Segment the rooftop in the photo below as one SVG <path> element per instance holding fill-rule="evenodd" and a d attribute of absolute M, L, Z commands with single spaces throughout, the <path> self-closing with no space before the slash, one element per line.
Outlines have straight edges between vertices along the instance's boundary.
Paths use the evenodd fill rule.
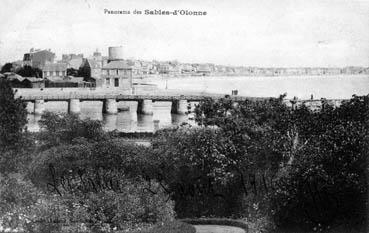
<path fill-rule="evenodd" d="M 66 71 L 67 69 L 67 64 L 63 63 L 47 63 L 47 65 L 46 63 L 42 69 L 44 71 Z"/>
<path fill-rule="evenodd" d="M 123 61 L 112 61 L 110 62 L 103 67 L 102 69 L 132 69 L 132 66 L 127 63 L 129 62 Z"/>

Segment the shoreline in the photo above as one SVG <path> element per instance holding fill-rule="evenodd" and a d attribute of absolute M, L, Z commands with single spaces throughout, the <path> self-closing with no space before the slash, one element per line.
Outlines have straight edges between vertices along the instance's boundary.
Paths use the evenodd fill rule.
<path fill-rule="evenodd" d="M 133 80 L 157 79 L 165 79 L 169 78 L 170 79 L 191 78 L 203 78 L 224 77 L 233 77 L 254 78 L 285 78 L 289 77 L 302 78 L 306 77 L 317 78 L 325 77 L 329 78 L 334 77 L 365 77 L 365 76 L 369 77 L 369 74 L 325 74 L 317 75 L 305 74 L 277 75 L 271 75 L 239 74 L 216 74 L 202 75 L 198 75 L 190 74 L 192 75 L 184 74 L 173 75 L 159 74 L 151 74 L 149 75 L 133 77 Z"/>

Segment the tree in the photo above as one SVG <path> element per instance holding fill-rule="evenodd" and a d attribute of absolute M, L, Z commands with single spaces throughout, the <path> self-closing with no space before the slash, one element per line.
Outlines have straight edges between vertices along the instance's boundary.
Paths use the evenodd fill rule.
<path fill-rule="evenodd" d="M 19 98 L 15 98 L 14 93 L 12 89 L 9 81 L 4 79 L 0 79 L 0 149 L 5 150 L 11 148 L 15 148 L 19 146 L 20 140 L 21 142 L 23 132 L 26 130 L 27 117 L 26 104 Z"/>
<path fill-rule="evenodd" d="M 77 77 L 79 73 L 79 70 L 72 68 L 68 68 L 67 71 L 67 76 L 73 76 Z"/>
<path fill-rule="evenodd" d="M 227 167 L 240 176 L 242 186 L 246 177 L 253 177 L 253 194 L 259 195 L 258 202 L 263 199 L 267 200 L 269 213 L 278 224 L 306 224 L 321 229 L 342 222 L 357 225 L 363 224 L 368 205 L 367 196 L 368 191 L 367 166 L 369 139 L 369 96 L 355 96 L 349 101 L 345 102 L 339 107 L 333 107 L 326 101 L 322 99 L 320 110 L 312 110 L 304 105 L 292 109 L 283 104 L 283 95 L 281 98 L 262 101 L 247 101 L 236 104 L 229 97 L 218 101 L 208 99 L 199 104 L 195 110 L 195 119 L 201 127 L 219 127 L 221 133 L 233 147 L 225 156 L 236 162 Z M 259 186 L 265 186 L 265 192 L 261 193 L 255 184 L 255 178 L 256 174 L 262 174 Z"/>
<path fill-rule="evenodd" d="M 16 73 L 22 76 L 23 77 L 34 77 L 41 78 L 42 76 L 42 71 L 38 68 L 34 68 L 30 66 L 27 65 L 19 69 Z"/>
<path fill-rule="evenodd" d="M 11 63 L 7 63 L 1 68 L 1 72 L 0 73 L 13 72 L 14 68 L 13 69 L 13 64 Z"/>
<path fill-rule="evenodd" d="M 50 147 L 57 146 L 60 144 L 71 144 L 75 140 L 79 138 L 83 138 L 90 141 L 100 141 L 108 138 L 108 135 L 104 132 L 102 122 L 97 120 L 85 119 L 84 120 L 80 119 L 78 115 L 74 114 L 58 114 L 50 112 L 45 112 L 42 116 L 39 122 L 41 127 L 40 139 L 44 142 L 44 147 Z"/>
<path fill-rule="evenodd" d="M 229 167 L 232 162 L 227 156 L 232 149 L 232 145 L 218 130 L 210 128 L 192 128 L 182 127 L 175 130 L 166 130 L 158 131 L 156 137 L 153 141 L 153 152 L 147 155 L 148 163 L 144 170 L 150 177 L 159 181 L 174 200 L 176 205 L 176 210 L 179 217 L 198 217 L 207 215 L 224 216 L 237 215 L 243 209 L 239 204 L 240 197 L 243 193 L 237 179 L 233 179 L 233 174 Z"/>
<path fill-rule="evenodd" d="M 299 136 L 299 141 L 294 158 L 289 165 L 281 169 L 275 181 L 275 189 L 271 196 L 276 221 L 281 224 L 308 224 L 323 229 L 334 224 L 339 224 L 343 222 L 359 226 L 365 223 L 368 205 L 368 179 L 367 174 L 368 170 L 369 126 L 368 122 L 369 112 L 369 96 L 354 96 L 351 100 L 343 103 L 340 107 L 334 108 L 323 101 L 323 108 L 319 111 L 310 111 L 305 108 L 300 108 L 294 111 L 294 120 Z"/>

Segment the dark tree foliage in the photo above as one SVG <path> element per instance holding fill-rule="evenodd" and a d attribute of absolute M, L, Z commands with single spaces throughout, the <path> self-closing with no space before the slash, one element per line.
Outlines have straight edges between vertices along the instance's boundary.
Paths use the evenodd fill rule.
<path fill-rule="evenodd" d="M 15 99 L 13 91 L 10 86 L 10 81 L 1 78 L 0 81 L 0 174 L 7 174 L 11 172 L 18 171 L 22 169 L 27 156 L 27 150 L 32 150 L 32 140 L 26 135 L 28 134 L 26 130 L 27 117 L 26 106 L 20 99 Z"/>
<path fill-rule="evenodd" d="M 74 143 L 75 140 L 82 138 L 89 141 L 98 141 L 102 140 L 107 139 L 108 135 L 104 132 L 101 121 L 87 119 L 83 120 L 79 118 L 79 115 L 75 114 L 58 114 L 50 112 L 46 112 L 41 116 L 41 120 L 39 122 L 41 129 L 40 138 L 46 148 L 60 145 L 61 144 L 67 144 Z"/>
<path fill-rule="evenodd" d="M 227 158 L 228 151 L 233 150 L 233 145 L 225 138 L 214 129 L 207 128 L 203 129 L 180 128 L 174 131 L 168 130 L 163 130 L 159 132 L 153 142 L 153 153 L 147 155 L 149 163 L 144 171 L 149 172 L 148 176 L 153 178 L 160 182 L 171 196 L 175 202 L 176 211 L 179 217 L 200 217 L 206 215 L 227 216 L 236 215 L 243 209 L 239 202 L 239 196 L 242 195 L 242 189 L 240 189 L 232 174 L 228 168 L 233 166 L 234 161 Z"/>
<path fill-rule="evenodd" d="M 335 223 L 347 221 L 356 224 L 363 224 L 366 215 L 367 203 L 368 142 L 369 128 L 369 96 L 355 96 L 349 101 L 345 102 L 339 107 L 330 106 L 327 101 L 322 100 L 322 109 L 313 111 L 304 105 L 292 109 L 283 104 L 283 95 L 281 98 L 262 101 L 247 101 L 236 104 L 229 98 L 214 101 L 210 99 L 203 101 L 195 110 L 195 121 L 202 126 L 219 128 L 222 135 L 232 144 L 234 149 L 226 153 L 226 157 L 235 161 L 234 171 L 238 174 L 240 178 L 242 187 L 246 176 L 256 176 L 261 174 L 261 181 L 256 185 L 265 187 L 265 192 L 261 192 L 255 187 L 253 194 L 258 194 L 258 204 L 267 197 L 269 214 L 273 216 L 277 224 L 306 224 L 310 226 L 328 227 Z"/>
<path fill-rule="evenodd" d="M 13 64 L 11 63 L 7 63 L 3 66 L 2 67 L 0 73 L 13 72 L 14 70 Z"/>
<path fill-rule="evenodd" d="M 38 68 L 35 68 L 27 65 L 23 67 L 16 71 L 17 74 L 22 76 L 23 77 L 33 77 L 42 78 L 42 70 Z"/>
<path fill-rule="evenodd" d="M 3 151 L 10 148 L 15 148 L 20 146 L 19 144 L 22 139 L 22 135 L 26 128 L 27 118 L 26 104 L 19 98 L 15 98 L 14 93 L 11 87 L 10 82 L 4 79 L 0 79 L 0 147 Z"/>
<path fill-rule="evenodd" d="M 67 76 L 75 76 L 75 77 L 79 76 L 79 70 L 72 68 L 68 68 L 67 71 Z"/>
<path fill-rule="evenodd" d="M 282 224 L 295 223 L 305 223 L 323 227 L 331 226 L 343 222 L 348 222 L 355 225 L 363 225 L 368 207 L 368 181 L 367 177 L 368 171 L 369 126 L 368 122 L 369 112 L 369 96 L 354 96 L 350 101 L 343 103 L 339 108 L 334 108 L 323 101 L 323 107 L 321 111 L 312 112 L 305 108 L 297 109 L 294 113 L 293 121 L 299 133 L 299 140 L 292 163 L 279 172 L 279 176 L 276 180 L 275 190 L 271 195 L 275 212 L 276 221 Z"/>
<path fill-rule="evenodd" d="M 195 119 L 202 128 L 181 128 L 177 130 L 167 130 L 159 131 L 153 143 L 155 162 L 154 177 L 167 185 L 167 190 L 172 196 L 176 202 L 177 214 L 182 217 L 205 216 L 242 216 L 253 203 L 241 203 L 244 197 L 249 195 L 262 196 L 269 192 L 272 175 L 277 172 L 281 164 L 289 162 L 285 152 L 289 150 L 291 138 L 286 135 L 289 131 L 284 114 L 288 120 L 291 111 L 282 103 L 283 97 L 276 99 L 269 99 L 262 102 L 249 100 L 237 105 L 229 98 L 225 98 L 218 101 L 207 99 L 201 103 L 195 110 Z"/>
<path fill-rule="evenodd" d="M 79 220 L 82 216 L 83 222 L 99 225 L 109 223 L 112 228 L 124 229 L 130 224 L 154 223 L 172 219 L 174 214 L 172 201 L 159 185 L 154 181 L 147 181 L 142 178 L 142 159 L 144 159 L 146 148 L 113 140 L 95 142 L 79 139 L 78 143 L 56 146 L 36 154 L 28 170 L 28 175 L 37 188 L 47 193 L 49 198 L 57 196 L 61 203 L 51 199 L 51 205 L 60 206 L 67 201 L 70 211 L 66 214 L 64 209 L 62 215 L 46 205 L 43 212 L 46 219 L 54 218 L 59 221 L 64 219 L 68 222 Z M 113 232 L 111 231 L 91 231 L 95 232 Z M 80 204 L 83 209 L 78 208 Z M 41 221 L 45 219 L 39 218 Z"/>
<path fill-rule="evenodd" d="M 91 77 L 91 70 L 90 66 L 86 65 L 84 65 L 80 67 L 78 71 L 78 76 L 83 77 L 86 79 L 92 78 Z"/>

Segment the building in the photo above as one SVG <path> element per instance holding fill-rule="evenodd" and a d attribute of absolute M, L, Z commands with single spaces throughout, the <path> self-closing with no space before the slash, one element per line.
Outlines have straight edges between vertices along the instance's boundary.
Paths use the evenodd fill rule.
<path fill-rule="evenodd" d="M 74 59 L 79 58 L 83 58 L 83 54 L 62 54 L 62 61 L 66 63 L 71 60 Z"/>
<path fill-rule="evenodd" d="M 42 67 L 44 67 L 46 63 L 53 63 L 55 58 L 55 54 L 50 51 L 50 49 L 48 50 L 37 50 L 31 49 L 29 53 L 24 54 L 23 61 L 23 66 L 28 65 L 33 67 L 42 69 Z"/>
<path fill-rule="evenodd" d="M 184 74 L 189 74 L 194 72 L 195 71 L 194 67 L 190 64 L 182 64 L 181 69 L 181 73 Z"/>
<path fill-rule="evenodd" d="M 46 78 L 54 76 L 62 77 L 67 76 L 67 64 L 63 63 L 48 63 L 44 65 L 42 69 L 43 74 L 43 78 Z"/>
<path fill-rule="evenodd" d="M 82 87 L 80 88 L 90 87 L 94 87 L 94 83 L 92 83 L 84 81 L 84 77 L 64 76 L 65 77 L 57 76 L 50 76 L 52 77 L 48 77 L 45 81 L 45 87 L 50 88 L 67 88 L 67 87 L 71 88 Z"/>
<path fill-rule="evenodd" d="M 67 62 L 67 67 L 70 68 L 75 69 L 73 70 L 78 70 L 79 68 L 82 64 L 84 60 L 82 59 L 84 58 L 78 57 L 74 58 L 73 58 L 67 61 L 66 64 Z"/>
<path fill-rule="evenodd" d="M 101 76 L 103 81 L 101 84 L 102 87 L 109 88 L 115 88 L 132 89 L 132 79 L 133 71 L 132 66 L 128 65 L 125 61 L 110 61 L 107 65 L 102 68 L 102 74 Z"/>
<path fill-rule="evenodd" d="M 141 63 L 141 73 L 142 75 L 146 75 L 150 74 L 150 71 L 152 68 L 153 67 L 151 63 L 143 61 Z"/>
<path fill-rule="evenodd" d="M 45 84 L 44 79 L 40 78 L 32 77 L 23 77 L 15 73 L 11 72 L 5 72 L 3 76 L 10 81 L 12 87 L 15 88 L 44 88 L 45 86 Z"/>
<path fill-rule="evenodd" d="M 92 59 L 98 62 L 102 63 L 103 59 L 102 55 L 98 50 L 97 48 L 96 50 L 93 54 Z"/>
<path fill-rule="evenodd" d="M 42 78 L 30 77 L 26 77 L 25 81 L 26 80 L 28 80 L 30 83 L 32 88 L 45 88 L 45 80 Z"/>
<path fill-rule="evenodd" d="M 170 72 L 170 64 L 166 63 L 159 63 L 157 66 L 158 73 L 161 74 L 169 74 Z"/>
<path fill-rule="evenodd" d="M 209 75 L 211 72 L 210 68 L 208 64 L 199 64 L 197 67 L 196 72 L 204 76 L 207 75 Z"/>
<path fill-rule="evenodd" d="M 96 87 L 100 86 L 104 88 L 117 88 L 127 90 L 132 90 L 133 83 L 132 80 L 133 74 L 133 70 L 132 66 L 128 62 L 123 60 L 123 46 L 117 47 L 109 47 L 109 54 L 108 63 L 102 67 L 101 79 L 96 81 Z"/>

